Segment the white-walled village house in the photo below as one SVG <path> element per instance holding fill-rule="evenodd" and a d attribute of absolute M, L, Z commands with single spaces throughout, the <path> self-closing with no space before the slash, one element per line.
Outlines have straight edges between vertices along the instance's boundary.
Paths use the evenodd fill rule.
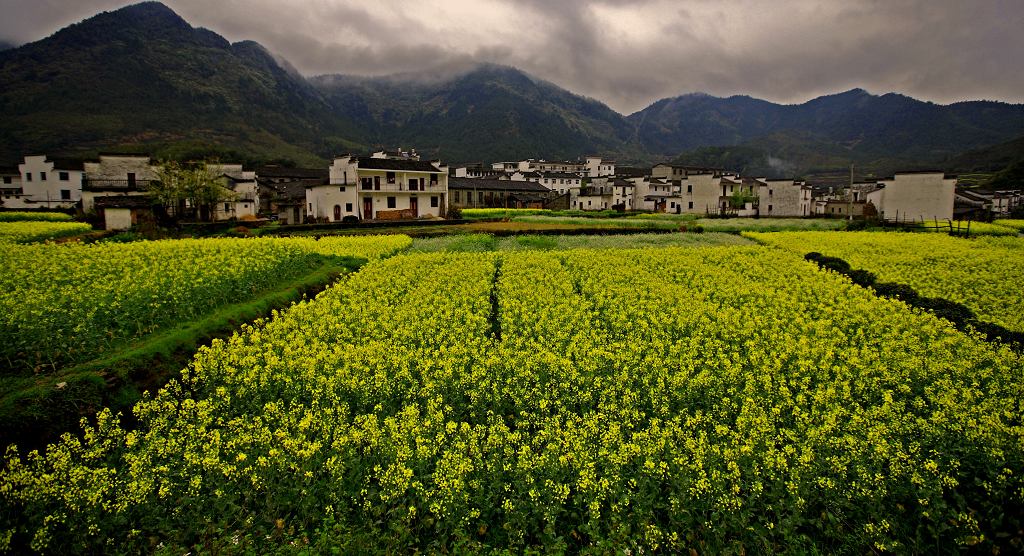
<path fill-rule="evenodd" d="M 52 159 L 44 155 L 30 155 L 24 157 L 24 161 L 18 165 L 18 179 L 8 183 L 5 176 L 3 188 L 11 188 L 5 191 L 4 208 L 41 209 L 65 209 L 75 207 L 82 197 L 83 167 L 82 162 L 59 159 Z M 20 183 L 12 188 L 14 181 Z"/>
<path fill-rule="evenodd" d="M 242 164 L 211 164 L 207 164 L 207 170 L 223 182 L 223 184 L 231 193 L 230 197 L 219 202 L 213 209 L 214 220 L 221 221 L 235 219 L 255 219 L 260 211 L 259 189 L 256 177 L 256 171 L 245 171 Z"/>
<path fill-rule="evenodd" d="M 25 195 L 22 187 L 22 183 L 20 171 L 15 167 L 0 167 L 0 207 L 18 209 L 25 208 Z"/>
<path fill-rule="evenodd" d="M 149 155 L 127 154 L 100 154 L 98 161 L 88 161 L 84 163 L 84 177 L 82 189 L 82 210 L 88 212 L 95 210 L 95 201 L 98 197 L 147 195 L 150 183 L 159 179 L 156 166 L 152 164 Z"/>
<path fill-rule="evenodd" d="M 352 156 L 344 156 L 335 159 L 331 165 L 328 184 L 308 186 L 306 190 L 306 208 L 310 218 L 318 221 L 331 222 L 341 221 L 346 217 L 354 217 L 360 220 L 387 220 L 445 216 L 448 199 L 448 168 L 439 162 Z"/>
<path fill-rule="evenodd" d="M 812 188 L 803 182 L 787 179 L 774 179 L 758 178 L 750 184 L 756 188 L 757 197 L 759 201 L 758 212 L 760 216 L 791 217 L 800 217 L 814 215 L 812 196 Z"/>
<path fill-rule="evenodd" d="M 878 189 L 866 195 L 868 201 L 874 204 L 880 218 L 907 220 L 941 220 L 952 219 L 954 214 L 955 191 L 957 180 L 955 176 L 947 176 L 943 172 L 931 171 L 922 172 L 900 172 L 889 178 L 878 181 Z"/>

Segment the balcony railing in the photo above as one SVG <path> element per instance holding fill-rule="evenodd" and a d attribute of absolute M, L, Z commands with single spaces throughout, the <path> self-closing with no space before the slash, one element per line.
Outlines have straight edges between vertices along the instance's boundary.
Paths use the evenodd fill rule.
<path fill-rule="evenodd" d="M 398 182 L 396 183 L 375 183 L 371 184 L 363 183 L 359 185 L 359 191 L 403 192 L 441 192 L 444 190 L 440 182 L 430 183 L 422 183 L 415 185 Z"/>
<path fill-rule="evenodd" d="M 124 179 L 83 178 L 82 187 L 84 191 L 97 190 L 119 190 L 136 192 L 148 190 L 153 180 L 142 180 L 136 179 L 132 180 Z"/>

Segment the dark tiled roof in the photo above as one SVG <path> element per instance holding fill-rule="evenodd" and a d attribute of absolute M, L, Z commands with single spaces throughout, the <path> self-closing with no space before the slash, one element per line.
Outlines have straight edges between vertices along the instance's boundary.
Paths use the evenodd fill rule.
<path fill-rule="evenodd" d="M 306 188 L 327 184 L 327 179 L 303 179 L 273 184 L 269 185 L 277 192 L 278 200 L 291 199 L 295 200 L 300 199 L 305 199 Z"/>
<path fill-rule="evenodd" d="M 449 189 L 470 190 L 493 190 L 546 193 L 551 189 L 535 182 L 511 180 L 482 179 L 474 178 L 460 178 L 450 177 L 448 184 Z"/>
<path fill-rule="evenodd" d="M 0 166 L 0 174 L 5 175 L 20 175 L 20 170 L 16 167 Z"/>
<path fill-rule="evenodd" d="M 642 177 L 650 175 L 650 168 L 622 166 L 616 168 L 615 175 L 625 177 Z"/>
<path fill-rule="evenodd" d="M 98 156 L 120 157 L 143 158 L 149 159 L 152 157 L 148 154 L 144 153 L 137 153 L 115 152 L 99 152 Z"/>
<path fill-rule="evenodd" d="M 94 198 L 94 204 L 97 209 L 104 208 L 125 208 L 129 209 L 148 208 L 152 208 L 154 204 L 154 199 L 148 195 L 128 195 L 126 196 L 102 196 Z"/>
<path fill-rule="evenodd" d="M 636 185 L 632 182 L 624 179 L 616 178 L 610 181 L 612 185 L 618 187 L 633 187 Z"/>
<path fill-rule="evenodd" d="M 289 168 L 272 165 L 267 166 L 262 166 L 257 168 L 256 172 L 258 177 L 279 178 L 308 179 L 321 178 L 325 179 L 329 177 L 329 169 L 325 168 Z"/>
<path fill-rule="evenodd" d="M 80 160 L 68 159 L 54 158 L 50 159 L 54 164 L 54 168 L 57 170 L 72 171 L 84 171 L 84 162 Z"/>
<path fill-rule="evenodd" d="M 942 174 L 944 179 L 956 179 L 957 175 L 946 174 L 940 170 L 918 170 L 914 171 L 898 171 L 893 175 L 879 179 L 878 181 L 889 181 L 894 180 L 896 176 L 902 175 L 925 174 Z"/>
<path fill-rule="evenodd" d="M 363 169 L 394 171 L 407 171 L 440 173 L 442 171 L 432 163 L 424 161 L 384 159 L 367 157 L 358 157 L 358 168 Z"/>

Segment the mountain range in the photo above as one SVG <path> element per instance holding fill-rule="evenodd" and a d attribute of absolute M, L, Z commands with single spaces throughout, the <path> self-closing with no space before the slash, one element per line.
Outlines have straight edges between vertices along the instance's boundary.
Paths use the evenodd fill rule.
<path fill-rule="evenodd" d="M 873 95 L 858 89 L 787 106 L 745 96 L 720 98 L 698 93 L 660 100 L 633 114 L 623 116 L 597 100 L 581 96 L 511 67 L 485 64 L 453 76 L 404 75 L 385 77 L 326 75 L 307 78 L 254 41 L 231 43 L 212 31 L 194 27 L 159 2 L 147 2 L 96 15 L 42 40 L 0 52 L 0 162 L 11 163 L 30 151 L 66 156 L 89 156 L 104 150 L 145 151 L 161 158 L 217 157 L 245 162 L 278 162 L 319 165 L 337 153 L 366 151 L 377 146 L 415 148 L 423 154 L 452 162 L 489 161 L 530 157 L 554 159 L 599 154 L 634 164 L 668 160 L 723 166 L 768 175 L 796 175 L 850 167 L 882 172 L 927 166 L 954 169 L 965 153 L 1024 138 L 1024 106 L 980 100 L 941 106 L 897 94 Z"/>

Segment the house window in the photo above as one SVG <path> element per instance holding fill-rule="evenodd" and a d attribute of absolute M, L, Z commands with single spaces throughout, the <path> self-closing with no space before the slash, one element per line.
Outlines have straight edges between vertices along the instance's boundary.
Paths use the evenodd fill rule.
<path fill-rule="evenodd" d="M 375 176 L 373 177 L 374 183 L 374 189 L 379 191 L 380 187 L 380 176 Z"/>
<path fill-rule="evenodd" d="M 433 186 L 438 184 L 438 176 L 435 174 L 431 174 L 430 177 L 430 185 Z"/>
<path fill-rule="evenodd" d="M 368 177 L 364 177 L 366 178 L 362 178 L 362 189 L 367 190 L 371 190 L 373 185 L 373 180 Z"/>
<path fill-rule="evenodd" d="M 771 212 L 772 210 L 772 205 L 768 205 L 768 211 Z"/>
<path fill-rule="evenodd" d="M 311 203 L 307 206 L 309 206 L 308 210 L 310 211 L 308 212 L 312 212 L 312 205 Z"/>
<path fill-rule="evenodd" d="M 393 172 L 387 172 L 386 175 L 386 180 L 388 184 L 394 184 L 396 181 L 396 174 Z"/>
<path fill-rule="evenodd" d="M 128 186 L 132 188 L 134 188 L 136 184 L 136 177 L 135 173 L 128 173 L 127 176 Z"/>
<path fill-rule="evenodd" d="M 248 207 L 249 209 L 248 205 L 249 204 L 243 204 L 243 208 L 247 209 Z"/>
<path fill-rule="evenodd" d="M 772 196 L 773 194 L 773 190 L 771 189 L 770 188 L 768 192 L 769 196 Z"/>
<path fill-rule="evenodd" d="M 344 192 L 346 191 L 346 187 L 342 186 L 339 189 L 340 192 Z"/>
<path fill-rule="evenodd" d="M 353 212 L 353 204 L 351 203 L 346 203 L 345 208 L 346 212 L 350 212 L 349 213 Z"/>
<path fill-rule="evenodd" d="M 688 209 L 693 209 L 693 203 L 692 201 L 688 203 Z"/>
<path fill-rule="evenodd" d="M 675 201 L 670 203 L 670 208 L 675 209 L 676 207 Z"/>
<path fill-rule="evenodd" d="M 26 181 L 31 182 L 33 181 L 32 173 L 31 172 L 27 172 L 26 175 Z"/>
<path fill-rule="evenodd" d="M 68 172 L 60 171 L 58 175 L 60 181 L 69 181 L 69 174 Z"/>
<path fill-rule="evenodd" d="M 456 203 L 459 203 L 460 201 L 460 193 L 459 191 L 455 191 L 454 194 L 454 199 Z"/>
<path fill-rule="evenodd" d="M 482 192 L 478 192 L 478 202 L 479 204 L 483 204 L 484 200 L 484 193 Z"/>
<path fill-rule="evenodd" d="M 40 172 L 40 181 L 47 181 L 47 177 L 46 172 Z"/>
<path fill-rule="evenodd" d="M 391 197 L 387 197 L 387 208 L 396 208 L 396 197 L 390 196 Z"/>
<path fill-rule="evenodd" d="M 63 190 L 60 190 L 61 199 L 64 200 L 70 200 L 71 198 L 71 190 L 61 189 Z"/>
<path fill-rule="evenodd" d="M 3 183 L 6 184 L 11 184 L 12 182 L 12 177 L 9 176 L 5 176 L 3 179 Z"/>
<path fill-rule="evenodd" d="M 439 197 L 437 196 L 431 196 L 431 207 L 439 207 Z"/>
<path fill-rule="evenodd" d="M 687 193 L 692 193 L 692 184 L 689 184 L 687 187 Z"/>

